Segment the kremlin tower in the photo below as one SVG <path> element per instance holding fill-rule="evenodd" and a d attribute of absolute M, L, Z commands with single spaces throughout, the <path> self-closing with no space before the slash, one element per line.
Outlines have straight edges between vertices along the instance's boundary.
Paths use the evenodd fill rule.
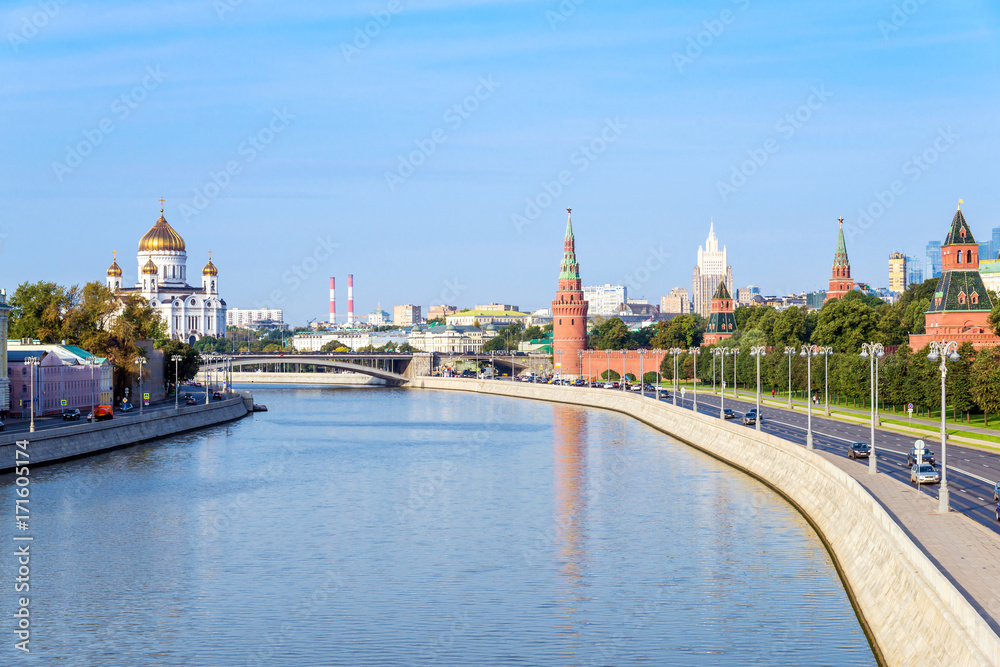
<path fill-rule="evenodd" d="M 736 330 L 733 300 L 726 286 L 724 278 L 720 283 L 711 301 L 711 312 L 704 337 L 704 344 L 712 345 L 722 340 L 732 337 Z"/>
<path fill-rule="evenodd" d="M 843 218 L 839 218 L 840 228 L 831 277 L 825 301 L 841 298 L 854 289 L 854 282 L 851 276 L 851 269 L 847 253 L 843 230 Z"/>
<path fill-rule="evenodd" d="M 928 310 L 925 315 L 925 334 L 910 335 L 909 344 L 914 351 L 920 349 L 933 340 L 954 340 L 961 344 L 970 341 L 976 349 L 1000 344 L 1000 338 L 991 331 L 989 317 L 993 305 L 979 271 L 979 248 L 960 208 L 961 200 L 942 248 L 942 272 Z"/>
<path fill-rule="evenodd" d="M 565 376 L 579 377 L 582 373 L 582 362 L 579 352 L 587 347 L 587 318 L 588 304 L 585 300 L 575 250 L 575 241 L 571 219 L 571 209 L 567 209 L 568 219 L 564 242 L 564 254 L 562 259 L 556 299 L 552 303 L 553 329 L 553 350 L 554 362 L 562 366 L 556 370 Z"/>

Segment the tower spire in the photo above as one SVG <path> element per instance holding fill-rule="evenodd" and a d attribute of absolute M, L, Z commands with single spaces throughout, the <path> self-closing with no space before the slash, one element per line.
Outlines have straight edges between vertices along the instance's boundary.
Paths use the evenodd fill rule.
<path fill-rule="evenodd" d="M 571 213 L 572 209 L 567 207 L 567 226 L 565 236 L 567 238 L 574 238 L 574 235 L 572 227 Z"/>

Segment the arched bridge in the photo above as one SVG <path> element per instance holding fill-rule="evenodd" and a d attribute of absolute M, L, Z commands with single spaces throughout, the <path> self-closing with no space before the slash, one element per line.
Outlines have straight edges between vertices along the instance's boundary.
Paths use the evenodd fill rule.
<path fill-rule="evenodd" d="M 228 363 L 234 370 L 248 367 L 265 371 L 286 372 L 300 372 L 303 366 L 324 367 L 363 374 L 382 379 L 393 385 L 404 384 L 413 376 L 413 354 L 373 353 L 346 353 L 344 354 L 249 354 L 227 356 Z M 203 361 L 200 366 L 201 372 L 226 368 L 227 362 L 217 357 L 210 357 L 208 362 Z"/>

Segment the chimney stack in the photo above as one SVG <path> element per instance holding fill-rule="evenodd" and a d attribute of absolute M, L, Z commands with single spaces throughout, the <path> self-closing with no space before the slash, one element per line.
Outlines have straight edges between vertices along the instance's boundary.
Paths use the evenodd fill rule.
<path fill-rule="evenodd" d="M 330 292 L 329 296 L 330 300 L 329 311 L 329 320 L 331 325 L 335 325 L 336 321 L 335 291 L 335 278 L 330 276 Z"/>
<path fill-rule="evenodd" d="M 353 289 L 353 274 L 348 274 L 348 307 L 347 324 L 350 326 L 355 324 Z"/>

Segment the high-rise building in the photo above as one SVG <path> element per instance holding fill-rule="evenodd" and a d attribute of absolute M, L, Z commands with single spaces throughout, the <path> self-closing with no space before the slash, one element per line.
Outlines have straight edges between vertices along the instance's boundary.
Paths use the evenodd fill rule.
<path fill-rule="evenodd" d="M 923 283 L 924 278 L 924 262 L 919 258 L 915 256 L 907 256 L 906 259 L 907 286 Z"/>
<path fill-rule="evenodd" d="M 672 313 L 685 314 L 691 312 L 691 305 L 689 299 L 689 292 L 686 288 L 674 287 L 669 294 L 661 296 L 660 309 L 660 313 Z"/>
<path fill-rule="evenodd" d="M 449 315 L 455 314 L 459 310 L 456 306 L 444 305 L 440 305 L 430 306 L 427 315 L 427 321 L 439 319 L 444 320 Z"/>
<path fill-rule="evenodd" d="M 744 288 L 737 289 L 736 294 L 736 302 L 740 305 L 751 305 L 755 302 L 755 297 L 760 295 L 761 293 L 760 287 L 756 285 L 752 285 Z"/>
<path fill-rule="evenodd" d="M 990 256 L 985 259 L 993 260 L 998 259 L 998 255 L 1000 255 L 1000 227 L 994 227 L 992 230 L 992 234 L 990 246 Z"/>
<path fill-rule="evenodd" d="M 393 323 L 399 326 L 409 326 L 421 323 L 421 307 L 410 304 L 394 306 Z"/>
<path fill-rule="evenodd" d="M 720 280 L 716 291 L 711 301 L 711 311 L 707 325 L 706 332 L 703 339 L 705 344 L 710 345 L 733 336 L 736 330 L 733 301 L 724 280 Z"/>
<path fill-rule="evenodd" d="M 906 257 L 901 253 L 891 253 L 889 260 L 889 281 L 888 288 L 890 292 L 900 293 L 906 290 L 907 284 L 907 272 Z"/>
<path fill-rule="evenodd" d="M 955 340 L 960 344 L 970 341 L 977 349 L 1000 344 L 1000 338 L 991 331 L 989 320 L 992 303 L 979 271 L 979 245 L 975 240 L 960 208 L 961 199 L 941 251 L 942 259 L 942 273 L 929 308 L 925 316 L 925 334 L 910 335 L 909 343 L 912 350 L 919 350 L 933 340 Z"/>
<path fill-rule="evenodd" d="M 839 218 L 840 227 L 831 276 L 826 297 L 826 301 L 837 298 L 841 298 L 854 289 L 854 284 L 843 231 L 843 218 Z"/>
<path fill-rule="evenodd" d="M 733 284 L 732 269 L 727 260 L 727 250 L 724 245 L 720 252 L 718 240 L 714 232 L 714 220 L 710 225 L 710 232 L 704 247 L 699 246 L 697 256 L 697 265 L 693 268 L 692 288 L 693 310 L 704 317 L 708 317 L 710 312 L 710 300 L 717 290 L 718 284 L 721 280 L 725 281 L 729 294 L 733 293 Z"/>
<path fill-rule="evenodd" d="M 940 277 L 942 269 L 941 250 L 941 243 L 938 241 L 929 241 L 926 247 L 926 257 L 924 275 L 925 280 L 927 279 Z"/>
<path fill-rule="evenodd" d="M 279 323 L 283 322 L 283 313 L 282 309 L 271 309 L 267 308 L 251 309 L 229 308 L 226 314 L 227 322 L 227 326 L 232 326 L 243 327 L 257 322 L 266 321 Z"/>
<path fill-rule="evenodd" d="M 582 373 L 582 360 L 579 353 L 587 347 L 587 325 L 588 303 L 585 299 L 575 251 L 575 240 L 571 219 L 571 209 L 567 209 L 568 217 L 564 243 L 564 253 L 561 264 L 556 299 L 552 301 L 553 327 L 553 355 L 561 375 L 566 376 L 579 377 Z"/>
<path fill-rule="evenodd" d="M 627 286 L 606 284 L 604 285 L 583 287 L 584 297 L 588 304 L 588 311 L 591 316 L 596 315 L 611 317 L 619 315 L 623 305 L 627 303 Z"/>

